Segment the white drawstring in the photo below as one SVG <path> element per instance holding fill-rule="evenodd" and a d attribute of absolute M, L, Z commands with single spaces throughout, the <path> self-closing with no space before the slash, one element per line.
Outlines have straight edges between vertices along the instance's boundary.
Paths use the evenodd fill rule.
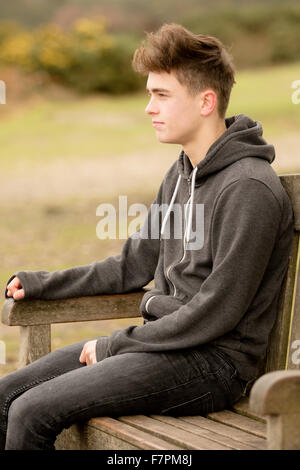
<path fill-rule="evenodd" d="M 162 235 L 164 231 L 167 220 L 172 209 L 173 204 L 177 194 L 181 178 L 181 175 L 179 175 L 175 188 L 173 194 L 169 207 L 166 213 L 162 223 L 161 234 Z"/>
<path fill-rule="evenodd" d="M 187 228 L 184 235 L 184 239 L 186 238 L 187 244 L 190 240 L 191 231 L 192 225 L 192 218 L 193 206 L 194 194 L 195 180 L 198 167 L 196 166 L 193 171 L 192 175 L 191 192 L 191 196 L 189 200 L 189 204 L 187 205 L 186 210 L 189 209 L 188 219 L 188 223 Z M 175 199 L 177 194 L 181 178 L 181 175 L 179 175 L 171 200 L 170 204 L 163 220 L 162 225 L 161 231 L 161 235 L 164 235 L 163 234 L 167 220 L 174 204 Z"/>
<path fill-rule="evenodd" d="M 192 175 L 191 194 L 189 206 L 189 213 L 187 230 L 186 231 L 187 235 L 186 240 L 188 244 L 190 240 L 190 239 L 192 224 L 192 218 L 193 206 L 194 194 L 195 180 L 198 167 L 196 166 L 193 171 Z"/>

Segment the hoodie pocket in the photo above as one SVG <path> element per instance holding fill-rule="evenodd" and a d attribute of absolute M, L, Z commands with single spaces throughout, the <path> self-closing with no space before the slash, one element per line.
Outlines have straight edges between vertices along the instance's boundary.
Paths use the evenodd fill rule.
<path fill-rule="evenodd" d="M 151 296 L 150 292 L 145 299 L 143 298 L 141 305 L 141 312 L 144 317 L 160 318 L 177 310 L 184 304 L 181 300 L 170 295 L 154 294 L 154 292 Z"/>
<path fill-rule="evenodd" d="M 150 303 L 155 297 L 155 295 L 154 295 L 149 298 L 148 299 L 145 304 L 145 309 L 146 313 L 150 313 L 148 309 Z"/>

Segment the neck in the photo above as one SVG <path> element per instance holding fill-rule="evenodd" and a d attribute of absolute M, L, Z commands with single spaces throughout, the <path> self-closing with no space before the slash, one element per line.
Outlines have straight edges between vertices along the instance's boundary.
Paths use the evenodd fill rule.
<path fill-rule="evenodd" d="M 204 159 L 208 150 L 211 146 L 227 129 L 224 119 L 220 119 L 212 125 L 208 120 L 204 122 L 194 139 L 183 146 L 184 151 L 189 158 L 193 167 L 194 167 Z"/>

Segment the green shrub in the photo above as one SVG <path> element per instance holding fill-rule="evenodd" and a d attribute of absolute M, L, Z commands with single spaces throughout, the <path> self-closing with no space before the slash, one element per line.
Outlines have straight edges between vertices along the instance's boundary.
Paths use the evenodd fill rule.
<path fill-rule="evenodd" d="M 45 72 L 56 81 L 74 88 L 82 92 L 90 92 L 99 91 L 111 93 L 121 93 L 134 91 L 140 88 L 143 82 L 140 76 L 132 70 L 131 63 L 134 50 L 137 44 L 129 37 L 123 36 L 113 36 L 107 33 L 104 19 L 102 17 L 92 20 L 84 18 L 75 22 L 70 30 L 66 32 L 56 25 L 52 24 L 39 28 L 31 32 L 18 28 L 0 27 L 0 64 L 11 65 L 13 64 L 28 71 L 41 71 Z"/>

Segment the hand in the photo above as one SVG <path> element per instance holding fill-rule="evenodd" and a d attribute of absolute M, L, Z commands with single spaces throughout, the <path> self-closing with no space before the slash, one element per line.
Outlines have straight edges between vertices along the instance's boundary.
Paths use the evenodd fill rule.
<path fill-rule="evenodd" d="M 80 356 L 79 361 L 83 363 L 84 361 L 88 365 L 94 364 L 97 362 L 96 355 L 96 346 L 97 340 L 93 340 L 86 343 L 85 343 Z"/>
<path fill-rule="evenodd" d="M 7 286 L 7 295 L 8 297 L 12 297 L 16 300 L 20 300 L 20 299 L 24 298 L 24 290 L 21 283 L 20 279 L 17 277 L 15 277 Z"/>

